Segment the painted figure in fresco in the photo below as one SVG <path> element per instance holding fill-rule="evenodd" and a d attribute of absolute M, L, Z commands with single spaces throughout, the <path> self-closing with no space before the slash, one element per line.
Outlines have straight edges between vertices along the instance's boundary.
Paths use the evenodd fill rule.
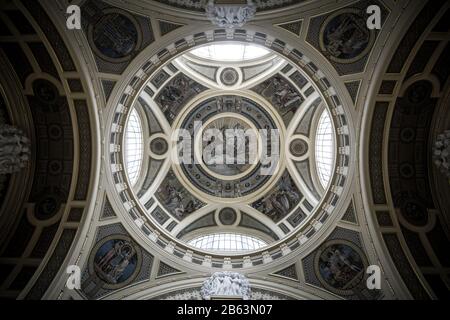
<path fill-rule="evenodd" d="M 220 131 L 220 135 L 218 137 L 212 136 L 209 141 L 204 141 L 204 149 L 215 142 L 217 138 L 221 140 L 217 141 L 223 145 L 222 155 L 216 154 L 216 149 L 214 148 L 208 156 L 213 159 L 217 156 L 219 161 L 207 165 L 210 169 L 216 173 L 227 176 L 231 176 L 239 174 L 247 170 L 250 166 L 249 162 L 250 160 L 249 149 L 250 139 L 247 135 L 244 139 L 235 139 L 234 134 L 238 135 L 241 131 L 244 135 L 248 128 L 247 128 L 237 121 L 232 119 L 226 119 L 221 123 L 207 128 L 210 129 L 216 129 Z M 210 159 L 203 158 L 204 163 L 210 162 Z M 227 136 L 227 133 L 232 136 Z"/>
<path fill-rule="evenodd" d="M 290 212 L 297 205 L 300 200 L 300 196 L 296 190 L 296 188 L 289 176 L 285 175 L 281 179 L 277 190 L 262 199 L 262 212 L 267 215 L 275 221 L 277 221 Z"/>
<path fill-rule="evenodd" d="M 94 41 L 98 49 L 106 56 L 112 58 L 122 58 L 131 53 L 137 45 L 138 33 L 132 21 L 124 15 L 114 13 L 106 16 L 97 23 L 94 28 Z"/>
<path fill-rule="evenodd" d="M 364 268 L 362 260 L 358 253 L 352 248 L 344 244 L 336 244 L 325 249 L 320 256 L 319 265 L 320 274 L 325 281 L 330 285 L 338 289 L 346 288 L 355 278 L 360 278 Z"/>
<path fill-rule="evenodd" d="M 186 207 L 185 211 L 189 213 L 193 212 L 197 210 L 201 207 L 201 203 L 195 199 L 191 199 L 186 206 Z"/>
<path fill-rule="evenodd" d="M 130 262 L 130 253 L 123 255 L 123 260 L 117 264 L 111 272 L 111 276 L 114 282 L 117 283 L 117 282 L 125 270 L 128 266 Z"/>
<path fill-rule="evenodd" d="M 124 281 L 125 274 L 126 272 L 128 277 L 136 267 L 136 252 L 133 246 L 129 242 L 122 240 L 110 240 L 102 246 L 96 254 L 94 266 L 98 276 L 110 284 L 116 284 Z M 108 250 L 107 251 L 103 253 L 104 250 Z"/>
<path fill-rule="evenodd" d="M 98 267 L 101 268 L 102 268 L 109 264 L 109 263 L 114 256 L 118 254 L 119 251 L 121 246 L 123 245 L 123 241 L 119 241 L 115 243 L 114 247 L 109 250 L 98 263 Z"/>
<path fill-rule="evenodd" d="M 184 106 L 185 102 L 186 102 L 197 94 L 207 89 L 203 86 L 189 78 L 183 74 L 179 74 L 167 84 L 161 92 L 156 99 L 156 101 L 165 115 L 169 122 L 172 122 L 178 114 L 180 109 Z"/>
<path fill-rule="evenodd" d="M 275 77 L 273 82 L 274 90 L 275 90 L 274 97 L 274 101 L 277 107 L 282 115 L 288 114 L 290 112 L 296 112 L 298 105 L 294 103 L 302 100 L 301 98 L 295 90 L 293 90 L 291 86 L 286 82 L 281 80 L 281 78 Z"/>
<path fill-rule="evenodd" d="M 202 207 L 203 204 L 199 201 L 191 196 L 180 184 L 172 174 L 168 174 L 168 179 L 164 182 L 159 191 L 157 196 L 166 209 L 175 216 L 180 219 L 184 218 L 186 216 Z"/>
<path fill-rule="evenodd" d="M 183 214 L 185 210 L 184 211 L 184 206 L 182 200 L 182 192 L 179 192 L 174 186 L 169 183 L 166 188 L 167 195 L 168 195 L 165 205 L 167 209 L 174 213 L 177 217 L 181 217 Z"/>
<path fill-rule="evenodd" d="M 188 79 L 182 76 L 176 78 L 169 84 L 164 88 L 161 97 L 161 103 L 165 108 L 168 104 L 179 101 L 184 99 L 184 95 L 189 91 L 190 84 Z"/>
<path fill-rule="evenodd" d="M 361 24 L 361 18 L 354 14 L 342 14 L 331 21 L 325 31 L 324 37 L 326 50 L 333 56 L 337 58 L 341 58 L 350 59 L 355 57 L 363 51 L 364 51 L 368 44 L 370 37 L 370 32 L 365 25 L 365 23 Z"/>
<path fill-rule="evenodd" d="M 252 90 L 260 94 L 270 101 L 280 114 L 285 121 L 289 122 L 291 117 L 293 116 L 300 106 L 305 99 L 297 91 L 294 86 L 280 75 L 276 75 L 260 84 Z"/>

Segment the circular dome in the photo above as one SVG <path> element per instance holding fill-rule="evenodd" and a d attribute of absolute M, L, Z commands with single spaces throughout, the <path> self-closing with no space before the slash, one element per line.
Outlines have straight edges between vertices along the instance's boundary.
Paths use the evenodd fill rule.
<path fill-rule="evenodd" d="M 117 187 L 118 195 L 136 226 L 151 241 L 180 257 L 189 255 L 194 263 L 204 263 L 208 253 L 220 260 L 231 257 L 232 264 L 243 266 L 243 257 L 250 255 L 251 261 L 261 259 L 262 250 L 280 251 L 285 246 L 293 250 L 313 236 L 332 214 L 346 181 L 348 153 L 338 154 L 335 150 L 349 145 L 344 114 L 338 110 L 339 98 L 334 94 L 329 82 L 311 61 L 298 52 L 293 52 L 289 59 L 275 51 L 248 43 L 229 42 L 200 43 L 191 50 L 164 60 L 155 65 L 150 62 L 143 65 L 146 77 L 141 77 L 142 81 L 133 81 L 120 101 L 133 101 L 129 112 L 119 105 L 112 129 L 113 144 L 124 145 L 111 155 L 112 164 L 119 164 L 121 150 L 125 150 L 125 158 L 130 154 L 127 135 L 122 135 L 114 129 L 121 124 L 123 114 L 127 114 L 126 132 L 140 122 L 143 139 L 149 141 L 143 149 L 137 175 L 142 182 L 131 188 Z M 134 186 L 133 173 L 137 164 L 125 162 L 124 184 Z M 219 56 L 225 46 L 239 52 L 239 56 Z M 300 56 L 301 62 L 294 63 Z"/>

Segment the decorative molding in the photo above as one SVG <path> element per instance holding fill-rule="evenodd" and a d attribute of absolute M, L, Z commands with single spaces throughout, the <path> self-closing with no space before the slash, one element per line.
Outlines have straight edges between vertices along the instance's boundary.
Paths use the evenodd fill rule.
<path fill-rule="evenodd" d="M 162 20 L 158 20 L 160 32 L 161 36 L 165 36 L 165 35 L 182 27 L 183 27 L 183 25 L 176 23 Z"/>
<path fill-rule="evenodd" d="M 285 23 L 274 25 L 277 27 L 281 28 L 294 35 L 298 37 L 299 37 L 301 32 L 303 20 L 295 20 L 297 21 L 293 21 Z"/>
<path fill-rule="evenodd" d="M 297 281 L 299 280 L 295 264 L 289 266 L 288 267 L 274 273 L 273 275 L 285 278 L 289 278 L 288 279 Z"/>
<path fill-rule="evenodd" d="M 356 105 L 360 89 L 361 83 L 361 81 L 359 80 L 355 80 L 357 81 L 345 82 L 345 85 L 351 97 L 354 104 Z"/>
<path fill-rule="evenodd" d="M 176 269 L 169 265 L 161 261 L 160 261 L 158 270 L 157 274 L 157 278 L 159 278 L 163 277 L 177 274 L 182 273 L 180 270 Z"/>
<path fill-rule="evenodd" d="M 350 223 L 357 224 L 358 224 L 358 222 L 355 209 L 354 208 L 353 202 L 352 202 L 344 214 L 342 218 L 342 220 Z"/>

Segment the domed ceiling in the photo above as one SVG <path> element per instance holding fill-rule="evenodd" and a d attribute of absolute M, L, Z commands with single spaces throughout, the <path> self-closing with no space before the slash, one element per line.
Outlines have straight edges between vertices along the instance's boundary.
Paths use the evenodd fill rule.
<path fill-rule="evenodd" d="M 0 299 L 205 299 L 204 281 L 232 273 L 234 278 L 251 287 L 245 296 L 252 299 L 433 299 L 449 297 L 449 185 L 448 176 L 449 85 L 448 1 L 295 1 L 252 1 L 256 12 L 234 10 L 225 22 L 212 19 L 204 9 L 213 2 L 176 0 L 28 1 L 2 1 L 0 20 Z M 82 14 L 81 29 L 67 31 L 67 5 L 79 5 Z M 367 9 L 371 4 L 380 7 L 381 30 L 367 29 Z M 380 271 L 381 288 L 372 289 L 367 286 L 369 266 Z M 80 270 L 80 288 L 67 287 L 68 270 Z M 244 6 L 246 1 L 214 1 L 215 5 Z"/>
<path fill-rule="evenodd" d="M 228 244 L 230 237 L 252 237 L 259 243 L 258 248 L 246 246 L 240 250 L 259 249 L 284 239 L 317 214 L 317 209 L 328 189 L 335 163 L 335 132 L 329 110 L 316 86 L 306 73 L 274 52 L 255 45 L 236 42 L 221 42 L 192 50 L 168 62 L 144 85 L 125 125 L 123 152 L 128 182 L 144 216 L 169 236 L 190 243 L 200 243 L 200 239 L 222 234 Z"/>

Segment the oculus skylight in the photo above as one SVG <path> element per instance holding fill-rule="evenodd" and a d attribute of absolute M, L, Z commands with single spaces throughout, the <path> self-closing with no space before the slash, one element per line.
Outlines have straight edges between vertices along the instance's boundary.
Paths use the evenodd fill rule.
<path fill-rule="evenodd" d="M 257 250 L 267 245 L 264 241 L 252 236 L 233 233 L 218 233 L 214 234 L 204 235 L 194 239 L 189 242 L 189 244 L 197 248 L 208 251 L 230 252 L 249 251 Z"/>
<path fill-rule="evenodd" d="M 266 49 L 253 45 L 247 44 L 243 44 L 232 43 L 228 44 L 217 44 L 206 46 L 200 47 L 191 51 L 191 54 L 200 58 L 217 61 L 230 62 L 240 62 L 245 61 L 252 60 L 264 57 L 271 52 Z"/>

